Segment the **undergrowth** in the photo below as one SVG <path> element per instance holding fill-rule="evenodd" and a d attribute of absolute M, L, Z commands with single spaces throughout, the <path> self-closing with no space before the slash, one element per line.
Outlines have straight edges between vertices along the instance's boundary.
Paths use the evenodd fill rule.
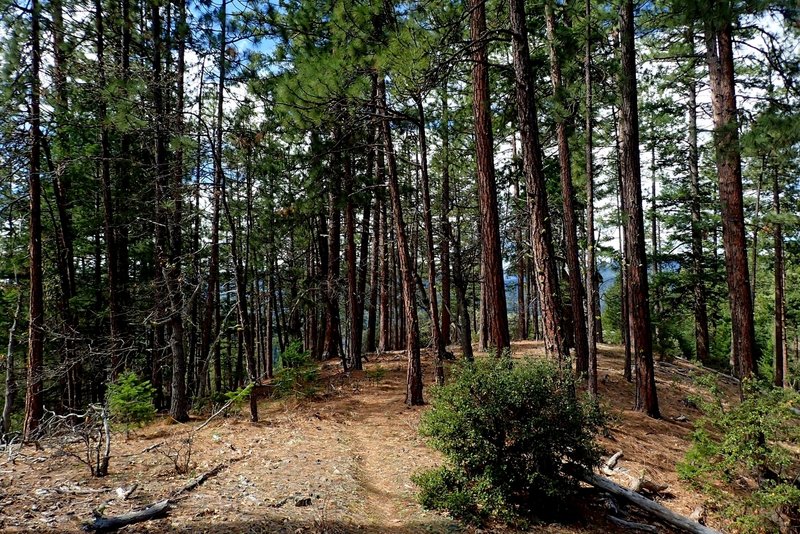
<path fill-rule="evenodd" d="M 532 516 L 548 518 L 565 509 L 568 500 L 579 487 L 578 475 L 590 472 L 599 460 L 600 452 L 594 438 L 604 420 L 596 404 L 578 396 L 572 373 L 559 371 L 551 362 L 528 360 L 514 362 L 508 357 L 479 359 L 473 363 L 465 362 L 456 367 L 448 384 L 434 390 L 431 409 L 423 414 L 420 429 L 431 445 L 445 455 L 446 463 L 442 467 L 417 474 L 412 479 L 420 487 L 419 500 L 427 508 L 443 510 L 456 517 L 472 522 L 481 522 L 490 517 L 516 523 L 523 522 Z"/>

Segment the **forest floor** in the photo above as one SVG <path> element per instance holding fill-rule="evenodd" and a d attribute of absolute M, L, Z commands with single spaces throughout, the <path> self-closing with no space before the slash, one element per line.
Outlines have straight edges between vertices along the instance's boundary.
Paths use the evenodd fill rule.
<path fill-rule="evenodd" d="M 324 533 L 420 533 L 499 532 L 505 529 L 467 527 L 443 515 L 422 509 L 416 501 L 411 473 L 437 465 L 442 458 L 427 446 L 416 430 L 422 408 L 404 407 L 405 362 L 403 353 L 387 353 L 370 359 L 365 371 L 344 375 L 334 361 L 322 365 L 322 388 L 318 394 L 302 400 L 263 400 L 260 405 L 260 423 L 250 423 L 245 413 L 216 419 L 193 436 L 189 474 L 179 475 L 165 453 L 186 453 L 188 433 L 206 419 L 201 416 L 182 426 L 165 417 L 126 436 L 124 432 L 114 434 L 109 476 L 94 479 L 86 466 L 55 448 L 26 446 L 12 458 L 0 458 L 0 532 L 77 532 L 101 505 L 106 516 L 119 515 L 168 497 L 194 477 L 222 465 L 221 471 L 179 498 L 166 517 L 126 527 L 127 532 Z M 600 395 L 612 418 L 607 435 L 600 440 L 608 455 L 623 450 L 624 456 L 618 465 L 634 476 L 644 475 L 670 487 L 658 500 L 676 512 L 688 516 L 705 498 L 677 478 L 675 466 L 686 451 L 693 421 L 700 415 L 687 399 L 694 393 L 691 376 L 697 371 L 689 362 L 656 363 L 656 375 L 662 420 L 652 420 L 632 410 L 634 389 L 622 376 L 624 356 L 621 347 L 601 344 L 599 361 Z M 527 532 L 581 533 L 614 532 L 598 495 L 589 489 L 581 510 L 563 523 L 534 526 Z M 514 343 L 514 356 L 542 354 L 541 342 Z M 429 354 L 424 359 L 426 387 L 433 377 Z M 137 484 L 136 490 L 127 498 L 119 497 L 118 492 Z M 712 514 L 708 525 L 721 526 Z M 629 485 L 624 477 L 617 482 Z"/>

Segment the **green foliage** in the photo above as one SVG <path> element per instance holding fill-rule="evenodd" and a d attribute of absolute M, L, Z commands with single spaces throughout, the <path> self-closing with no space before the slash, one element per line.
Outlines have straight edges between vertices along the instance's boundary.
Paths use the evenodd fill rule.
<path fill-rule="evenodd" d="M 545 516 L 565 506 L 565 500 L 579 487 L 575 474 L 589 472 L 599 459 L 599 451 L 593 437 L 604 421 L 596 404 L 578 399 L 571 373 L 561 373 L 551 362 L 528 360 L 514 362 L 506 356 L 499 358 L 485 358 L 472 363 L 466 362 L 455 368 L 452 380 L 445 386 L 434 390 L 431 409 L 423 414 L 420 430 L 434 448 L 442 452 L 448 461 L 444 467 L 416 475 L 413 480 L 422 488 L 418 498 L 424 506 L 448 511 L 454 516 L 473 521 L 490 516 L 513 521 L 529 515 Z"/>
<path fill-rule="evenodd" d="M 302 350 L 302 345 L 298 340 L 291 343 L 281 355 L 280 361 L 281 367 L 275 374 L 273 380 L 275 395 L 279 397 L 290 396 L 304 397 L 314 393 L 319 376 L 318 366 L 311 360 L 310 353 Z"/>
<path fill-rule="evenodd" d="M 387 369 L 378 363 L 374 368 L 365 370 L 365 374 L 368 380 L 373 381 L 377 384 L 381 382 L 385 377 L 387 373 Z"/>
<path fill-rule="evenodd" d="M 703 412 L 703 417 L 699 419 L 692 437 L 692 444 L 683 461 L 677 467 L 680 476 L 702 488 L 724 504 L 724 513 L 732 518 L 737 528 L 745 532 L 756 532 L 775 529 L 777 522 L 782 527 L 800 525 L 800 489 L 795 483 L 800 473 L 800 460 L 797 451 L 800 446 L 800 420 L 794 410 L 800 398 L 794 391 L 772 388 L 752 382 L 744 384 L 745 395 L 743 402 L 727 407 L 723 395 L 714 378 L 709 375 L 700 379 L 700 383 L 707 389 L 709 396 L 693 399 Z M 733 484 L 748 481 L 757 488 L 750 496 L 742 500 L 734 498 Z"/>
<path fill-rule="evenodd" d="M 231 408 L 237 411 L 241 410 L 246 400 L 248 400 L 253 388 L 253 384 L 251 383 L 233 391 L 225 392 L 224 395 L 225 403 L 231 402 Z"/>
<path fill-rule="evenodd" d="M 110 417 L 117 423 L 121 424 L 126 428 L 141 425 L 152 420 L 156 411 L 153 403 L 154 389 L 149 380 L 140 380 L 134 372 L 125 372 L 119 376 L 115 382 L 109 385 L 107 395 Z"/>

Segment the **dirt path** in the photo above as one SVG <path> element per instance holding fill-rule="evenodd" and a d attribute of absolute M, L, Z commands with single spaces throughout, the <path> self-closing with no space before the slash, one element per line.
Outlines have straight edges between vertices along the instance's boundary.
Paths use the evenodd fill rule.
<path fill-rule="evenodd" d="M 176 504 L 167 517 L 127 528 L 127 532 L 152 533 L 331 533 L 404 534 L 478 532 L 435 512 L 424 511 L 415 501 L 411 474 L 438 464 L 442 459 L 423 443 L 416 430 L 422 409 L 404 407 L 405 363 L 402 354 L 386 354 L 366 365 L 373 378 L 378 365 L 385 372 L 377 382 L 362 372 L 343 376 L 336 365 L 322 366 L 324 390 L 311 399 L 264 402 L 260 408 L 262 422 L 253 425 L 240 416 L 216 421 L 196 434 L 192 447 L 192 473 L 177 475 L 168 456 L 158 453 L 178 450 L 191 427 L 162 421 L 135 432 L 127 442 L 121 434 L 115 437 L 110 475 L 102 479 L 91 478 L 86 467 L 51 447 L 41 451 L 28 447 L 13 459 L 0 457 L 0 532 L 78 532 L 93 510 L 106 501 L 105 515 L 117 515 L 165 498 L 192 477 L 224 462 L 227 467 Z M 684 374 L 663 367 L 657 372 L 664 421 L 651 421 L 629 410 L 633 389 L 621 376 L 621 354 L 614 347 L 604 347 L 600 364 L 603 398 L 617 417 L 610 436 L 602 441 L 609 453 L 625 450 L 623 465 L 633 473 L 643 471 L 670 484 L 674 497 L 664 504 L 687 515 L 703 498 L 680 484 L 673 468 L 687 446 L 686 439 L 695 413 L 681 403 L 689 392 Z M 609 531 L 607 525 L 590 522 L 567 526 L 545 525 L 531 532 L 591 533 Z M 540 351 L 539 343 L 522 343 L 515 346 L 518 355 Z M 138 488 L 129 500 L 115 498 L 116 488 L 128 488 L 135 483 Z M 676 415 L 689 416 L 689 421 L 675 422 Z M 166 443 L 155 451 L 144 452 L 157 443 Z M 432 374 L 425 368 L 426 384 Z"/>

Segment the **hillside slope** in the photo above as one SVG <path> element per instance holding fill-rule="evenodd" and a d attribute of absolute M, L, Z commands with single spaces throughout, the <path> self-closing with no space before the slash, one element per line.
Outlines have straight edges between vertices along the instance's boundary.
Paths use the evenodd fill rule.
<path fill-rule="evenodd" d="M 128 436 L 115 433 L 109 477 L 93 479 L 85 466 L 55 449 L 26 447 L 16 455 L 0 459 L 0 530 L 7 532 L 77 532 L 103 502 L 105 515 L 121 514 L 165 498 L 193 477 L 222 465 L 220 472 L 180 498 L 166 517 L 128 527 L 126 532 L 203 532 L 294 533 L 298 532 L 431 533 L 478 532 L 438 513 L 423 510 L 415 501 L 415 488 L 409 478 L 415 471 L 436 465 L 440 459 L 416 433 L 421 408 L 408 408 L 403 405 L 405 363 L 401 352 L 372 357 L 363 372 L 343 375 L 334 361 L 322 365 L 322 388 L 312 399 L 262 402 L 260 423 L 251 424 L 243 415 L 217 419 L 195 434 L 191 447 L 191 473 L 178 476 L 168 455 L 189 450 L 184 438 L 205 419 L 199 418 L 184 426 L 163 419 Z M 622 348 L 603 344 L 599 364 L 600 388 L 603 402 L 613 416 L 608 435 L 600 439 L 609 455 L 621 450 L 625 454 L 619 465 L 632 476 L 644 475 L 670 486 L 661 503 L 687 516 L 705 499 L 678 480 L 674 467 L 688 446 L 688 435 L 697 412 L 686 399 L 692 392 L 690 375 L 696 371 L 689 363 L 657 364 L 657 382 L 663 419 L 655 422 L 629 409 L 633 406 L 633 386 L 622 377 Z M 562 525 L 540 525 L 533 532 L 581 533 L 614 531 L 595 491 L 587 489 L 587 499 L 574 519 Z M 514 357 L 541 354 L 541 343 L 514 343 Z M 128 489 L 136 483 L 137 489 L 125 500 L 116 495 L 117 488 Z M 433 372 L 425 357 L 426 387 Z M 711 516 L 709 525 L 719 527 Z M 625 475 L 618 482 L 629 483 Z"/>

